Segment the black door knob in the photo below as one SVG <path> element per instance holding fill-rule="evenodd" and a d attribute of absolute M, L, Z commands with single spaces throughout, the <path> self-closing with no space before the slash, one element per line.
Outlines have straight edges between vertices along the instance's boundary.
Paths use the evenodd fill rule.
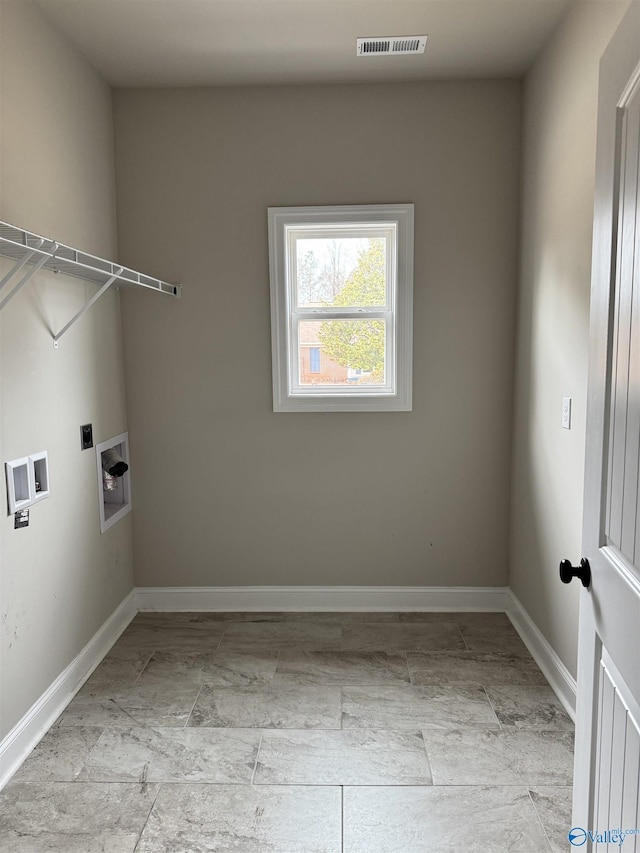
<path fill-rule="evenodd" d="M 587 589 L 591 583 L 591 571 L 589 562 L 586 558 L 582 558 L 579 567 L 574 567 L 569 560 L 562 560 L 559 567 L 560 578 L 562 582 L 566 584 L 570 583 L 573 577 L 577 577 L 581 580 L 582 584 Z"/>

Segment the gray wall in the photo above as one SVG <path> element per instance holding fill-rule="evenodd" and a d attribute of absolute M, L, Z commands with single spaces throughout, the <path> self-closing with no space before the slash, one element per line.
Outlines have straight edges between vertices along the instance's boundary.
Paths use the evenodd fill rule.
<path fill-rule="evenodd" d="M 125 358 L 133 455 L 137 584 L 144 585 L 339 584 L 501 585 L 509 583 L 566 665 L 574 669 L 578 592 L 557 582 L 558 559 L 579 558 L 598 59 L 628 3 L 582 3 L 571 12 L 525 82 L 523 197 L 513 475 L 510 467 L 515 297 L 517 271 L 521 89 L 514 81 L 223 90 L 122 91 L 115 93 L 120 260 L 185 285 L 182 301 L 126 293 Z M 0 440 L 3 460 L 47 448 L 51 461 L 52 497 L 33 509 L 30 529 L 14 532 L 9 517 L 1 520 L 1 738 L 66 666 L 133 586 L 131 516 L 100 537 L 93 456 L 78 449 L 78 424 L 93 420 L 97 442 L 126 428 L 118 294 L 108 294 L 53 352 L 48 328 L 59 328 L 92 288 L 40 275 L 1 315 Z M 414 412 L 405 414 L 272 414 L 266 223 L 267 205 L 414 201 L 416 208 Z M 115 253 L 115 203 L 110 90 L 27 1 L 1 0 L 0 217 L 105 256 Z M 572 432 L 560 429 L 560 398 L 567 393 L 575 400 Z"/>
<path fill-rule="evenodd" d="M 576 3 L 525 81 L 521 273 L 519 293 L 510 559 L 510 586 L 560 658 L 575 676 L 579 590 L 576 583 L 566 588 L 558 579 L 558 563 L 563 557 L 579 562 L 581 550 L 590 287 L 599 59 L 629 4 L 625 2 Z M 561 397 L 573 397 L 572 430 L 561 429 Z"/>
<path fill-rule="evenodd" d="M 0 323 L 0 455 L 2 462 L 42 450 L 49 452 L 51 497 L 32 508 L 29 528 L 14 532 L 13 517 L 7 517 L 4 466 L 0 480 L 0 739 L 15 724 L 68 665 L 132 588 L 133 576 L 130 517 L 101 537 L 98 516 L 95 451 L 80 452 L 79 424 L 93 422 L 96 442 L 126 429 L 119 300 L 117 293 L 107 294 L 61 342 L 59 350 L 53 350 L 50 328 L 59 330 L 96 288 L 49 274 L 38 274 L 2 311 Z M 28 1 L 0 3 L 0 219 L 103 256 L 111 257 L 116 249 L 115 196 L 111 95 L 107 86 Z"/>
<path fill-rule="evenodd" d="M 135 294 L 124 294 L 125 373 L 136 480 L 134 527 L 137 585 L 505 585 L 507 572 L 515 298 L 517 271 L 521 90 L 517 81 L 205 90 L 120 90 L 114 94 L 120 260 L 184 285 L 182 301 L 148 300 Z M 271 366 L 266 208 L 281 205 L 376 203 L 391 201 L 416 204 L 414 406 L 413 413 L 273 414 L 271 407 Z"/>

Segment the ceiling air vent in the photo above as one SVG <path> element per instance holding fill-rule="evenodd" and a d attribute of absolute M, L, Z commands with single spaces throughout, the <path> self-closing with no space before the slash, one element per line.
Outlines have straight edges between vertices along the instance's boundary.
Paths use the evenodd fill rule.
<path fill-rule="evenodd" d="M 357 38 L 357 56 L 363 56 L 424 54 L 427 40 L 427 35 L 420 35 L 418 36 L 405 36 L 366 38 Z"/>

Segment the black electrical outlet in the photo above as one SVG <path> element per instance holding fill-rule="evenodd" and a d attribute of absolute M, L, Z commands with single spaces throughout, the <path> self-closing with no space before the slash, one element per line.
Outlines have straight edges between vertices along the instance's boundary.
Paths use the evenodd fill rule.
<path fill-rule="evenodd" d="M 80 427 L 81 433 L 81 449 L 85 450 L 93 447 L 93 441 L 92 424 L 87 424 Z"/>

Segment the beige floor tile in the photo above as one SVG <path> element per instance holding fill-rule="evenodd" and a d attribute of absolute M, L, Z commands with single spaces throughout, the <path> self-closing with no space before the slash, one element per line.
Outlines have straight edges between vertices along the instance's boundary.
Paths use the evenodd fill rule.
<path fill-rule="evenodd" d="M 440 853 L 548 853 L 551 849 L 526 787 L 448 787 L 368 787 L 346 788 L 344 792 L 344 853 Z"/>
<path fill-rule="evenodd" d="M 237 687 L 221 687 L 204 684 L 189 719 L 189 726 L 237 727 L 242 728 L 246 727 L 300 729 L 341 729 L 341 688 L 315 685 L 306 685 L 287 687 L 261 686 Z"/>
<path fill-rule="evenodd" d="M 254 784 L 348 785 L 431 785 L 431 775 L 421 734 L 414 732 L 366 731 L 265 731 L 262 738 L 254 780 Z"/>
<path fill-rule="evenodd" d="M 153 653 L 151 649 L 140 649 L 125 645 L 116 644 L 94 671 L 85 684 L 88 689 L 106 686 L 116 686 L 116 687 L 133 685 L 148 663 Z"/>
<path fill-rule="evenodd" d="M 239 612 L 223 611 L 219 612 L 191 612 L 169 613 L 140 612 L 134 621 L 153 622 L 164 620 L 169 624 L 184 622 L 206 621 L 231 622 L 340 622 L 399 622 L 401 614 L 397 612 L 382 611 L 378 612 L 358 611 L 247 611 Z"/>
<path fill-rule="evenodd" d="M 168 726 L 185 727 L 200 689 L 199 684 L 180 685 L 173 683 L 159 685 L 151 684 L 135 685 L 118 689 L 112 686 L 92 689 L 84 688 L 69 704 L 59 719 L 59 727 L 84 725 L 108 727 L 155 726 L 164 727 Z"/>
<path fill-rule="evenodd" d="M 409 683 L 409 676 L 405 655 L 401 653 L 328 651 L 324 652 L 305 652 L 287 650 L 280 653 L 274 684 L 285 685 L 299 683 L 336 684 L 340 685 Z"/>
<path fill-rule="evenodd" d="M 317 622 L 287 621 L 285 622 L 235 622 L 224 623 L 225 628 L 219 651 L 237 651 L 245 649 L 255 650 L 270 649 L 285 649 L 289 648 L 315 650 L 339 650 L 342 634 L 341 624 L 334 622 Z"/>
<path fill-rule="evenodd" d="M 218 647 L 224 632 L 226 623 L 219 622 L 177 623 L 173 625 L 157 625 L 153 623 L 147 624 L 142 623 L 130 626 L 122 635 L 116 644 L 118 649 L 123 648 L 148 649 L 153 651 L 162 649 L 190 651 L 215 651 Z"/>
<path fill-rule="evenodd" d="M 116 729 L 105 729 L 78 777 L 78 781 L 111 782 L 198 782 L 250 784 L 254 768 L 260 737 L 259 730 L 244 729 L 144 728 Z"/>
<path fill-rule="evenodd" d="M 321 853 L 341 853 L 341 791 L 339 787 L 271 786 L 247 787 L 220 785 L 181 785 L 163 785 L 135 853 L 186 853 L 190 851 L 215 851 L 219 853 Z"/>
<path fill-rule="evenodd" d="M 348 651 L 382 651 L 445 650 L 449 651 L 462 650 L 466 648 L 460 629 L 456 623 L 441 622 L 437 623 L 361 624 L 343 624 L 342 649 Z"/>
<path fill-rule="evenodd" d="M 0 793 L 0 850 L 4 853 L 133 853 L 158 791 L 158 785 L 122 784 L 88 784 L 48 782 L 25 782 L 7 788 Z"/>
<path fill-rule="evenodd" d="M 487 690 L 489 698 L 503 727 L 519 729 L 555 730 L 573 731 L 574 725 L 551 688 L 547 685 L 536 685 L 526 686 L 525 685 L 488 685 Z"/>
<path fill-rule="evenodd" d="M 399 614 L 399 622 L 454 622 L 460 626 L 478 624 L 487 627 L 504 627 L 512 624 L 505 613 L 479 612 L 470 612 L 436 611 L 434 612 L 405 612 Z"/>
<path fill-rule="evenodd" d="M 571 787 L 551 786 L 537 786 L 530 789 L 530 795 L 551 845 L 552 850 L 556 853 L 566 853 L 570 850 L 580 850 L 568 842 L 569 831 L 573 828 L 572 819 L 572 798 L 573 792 Z M 629 852 L 633 851 L 633 846 L 628 842 L 619 849 L 623 852 L 626 846 Z"/>
<path fill-rule="evenodd" d="M 467 729 L 448 731 L 423 731 L 426 747 L 435 785 L 571 785 L 573 774 L 573 733 L 569 731 L 544 731 L 524 730 L 480 731 Z"/>
<path fill-rule="evenodd" d="M 192 629 L 196 631 L 210 631 L 218 635 L 224 630 L 218 625 L 222 621 L 226 621 L 231 618 L 231 614 L 212 612 L 184 612 L 143 611 L 138 613 L 128 627 L 129 631 L 136 629 L 147 629 L 152 628 L 173 630 L 177 628 Z"/>
<path fill-rule="evenodd" d="M 496 626 L 486 625 L 477 622 L 462 624 L 460 628 L 467 650 L 488 653 L 505 653 L 530 657 L 529 652 L 513 625 Z"/>
<path fill-rule="evenodd" d="M 507 653 L 486 653 L 467 651 L 460 652 L 407 652 L 407 660 L 412 682 L 421 685 L 436 684 L 473 683 L 485 686 L 496 684 L 547 685 L 546 679 L 531 657 Z"/>
<path fill-rule="evenodd" d="M 278 660 L 278 652 L 271 650 L 259 651 L 221 652 L 210 653 L 161 651 L 154 653 L 138 680 L 136 685 L 195 685 L 199 687 L 204 683 L 219 686 L 238 686 L 270 683 L 274 677 Z"/>
<path fill-rule="evenodd" d="M 78 726 L 71 729 L 53 728 L 42 739 L 16 773 L 9 784 L 15 784 L 19 782 L 31 782 L 54 781 L 60 782 L 73 781 L 82 769 L 103 731 L 104 727 Z"/>
<path fill-rule="evenodd" d="M 477 686 L 468 688 L 463 685 L 418 687 L 410 685 L 391 686 L 344 686 L 343 691 L 343 729 L 363 728 L 405 730 L 466 728 L 483 729 L 488 728 L 499 729 L 500 725 L 483 688 Z"/>

